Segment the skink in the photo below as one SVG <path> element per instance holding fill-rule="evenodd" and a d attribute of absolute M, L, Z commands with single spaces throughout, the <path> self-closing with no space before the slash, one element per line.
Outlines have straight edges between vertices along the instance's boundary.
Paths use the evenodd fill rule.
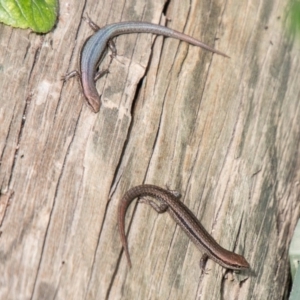
<path fill-rule="evenodd" d="M 160 207 L 153 202 L 148 203 L 159 212 L 168 211 L 171 216 L 175 221 L 184 231 L 200 250 L 204 251 L 206 256 L 207 256 L 225 268 L 236 270 L 241 270 L 250 268 L 249 264 L 243 256 L 227 250 L 220 246 L 206 230 L 192 212 L 181 202 L 179 200 L 180 195 L 168 190 L 166 190 L 154 185 L 141 185 L 132 188 L 126 192 L 122 199 L 120 200 L 118 210 L 118 222 L 121 241 L 130 267 L 131 267 L 131 263 L 125 232 L 125 217 L 126 211 L 131 202 L 136 198 L 139 197 L 151 196 L 161 203 Z"/>
<path fill-rule="evenodd" d="M 214 49 L 198 40 L 182 33 L 163 26 L 145 22 L 121 22 L 108 25 L 99 30 L 87 40 L 81 52 L 81 60 L 80 64 L 81 74 L 81 80 L 84 94 L 88 103 L 95 113 L 99 111 L 101 103 L 100 96 L 97 92 L 94 79 L 95 77 L 96 70 L 103 57 L 108 44 L 114 37 L 122 34 L 135 33 L 151 33 L 175 38 L 224 56 L 230 57 L 219 51 Z M 87 20 L 94 29 L 99 27 L 90 20 Z"/>

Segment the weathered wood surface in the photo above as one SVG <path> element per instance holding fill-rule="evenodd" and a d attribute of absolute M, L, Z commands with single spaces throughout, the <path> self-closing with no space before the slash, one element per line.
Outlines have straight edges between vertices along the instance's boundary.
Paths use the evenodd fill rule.
<path fill-rule="evenodd" d="M 286 295 L 289 278 L 287 249 L 299 213 L 300 67 L 299 44 L 284 34 L 285 12 L 289 8 L 287 0 L 247 1 L 168 1 L 96 1 L 61 3 L 59 21 L 52 33 L 41 35 L 0 25 L 0 89 L 1 93 L 0 114 L 0 226 L 0 299 L 281 299 Z M 116 217 L 118 201 L 126 189 L 142 183 L 149 183 L 181 190 L 183 201 L 198 217 L 221 245 L 244 255 L 252 266 L 252 271 L 234 277 L 212 261 L 208 261 L 209 275 L 202 276 L 198 264 L 201 254 L 167 214 L 159 215 L 146 205 L 132 205 L 127 217 L 129 248 L 133 264 L 132 270 L 128 268 L 119 240 Z M 229 60 L 173 39 L 144 34 L 117 37 L 118 55 L 110 66 L 110 73 L 96 84 L 104 101 L 99 114 L 94 114 L 86 104 L 76 80 L 61 82 L 61 76 L 76 68 L 80 48 L 92 31 L 82 19 L 86 12 L 101 26 L 109 23 L 128 20 L 141 20 L 164 24 L 198 38 L 231 56 Z"/>

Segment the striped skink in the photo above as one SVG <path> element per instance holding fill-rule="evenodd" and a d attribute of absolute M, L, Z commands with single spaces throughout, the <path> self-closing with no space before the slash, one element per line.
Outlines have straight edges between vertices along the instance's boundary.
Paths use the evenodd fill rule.
<path fill-rule="evenodd" d="M 225 268 L 236 270 L 241 270 L 250 268 L 249 264 L 243 256 L 227 250 L 220 246 L 210 234 L 206 230 L 192 212 L 181 202 L 179 200 L 180 195 L 172 191 L 166 190 L 154 185 L 146 185 L 148 184 L 134 187 L 127 191 L 119 203 L 118 212 L 118 222 L 121 241 L 125 251 L 129 266 L 131 266 L 131 262 L 128 249 L 125 233 L 125 217 L 126 211 L 131 202 L 136 198 L 139 197 L 151 196 L 160 202 L 160 206 L 152 201 L 142 201 L 147 202 L 158 212 L 168 211 L 171 216 L 179 225 L 200 250 L 205 251 L 205 256 L 210 258 Z"/>

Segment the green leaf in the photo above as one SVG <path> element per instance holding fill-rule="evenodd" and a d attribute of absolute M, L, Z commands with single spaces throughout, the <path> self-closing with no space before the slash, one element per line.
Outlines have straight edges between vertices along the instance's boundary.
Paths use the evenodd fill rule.
<path fill-rule="evenodd" d="M 289 32 L 290 34 L 300 36 L 300 2 L 299 0 L 295 0 L 291 2 L 290 8 L 287 13 L 288 13 L 288 23 L 287 21 Z"/>
<path fill-rule="evenodd" d="M 26 28 L 31 28 L 34 32 L 45 33 L 51 30 L 56 22 L 57 12 L 57 6 L 58 8 L 57 0 L 0 0 L 0 21 L 8 25 L 25 29 Z"/>

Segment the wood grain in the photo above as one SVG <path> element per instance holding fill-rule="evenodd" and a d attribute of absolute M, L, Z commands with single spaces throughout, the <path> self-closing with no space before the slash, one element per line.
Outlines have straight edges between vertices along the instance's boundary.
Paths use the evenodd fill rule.
<path fill-rule="evenodd" d="M 283 299 L 287 294 L 290 279 L 287 252 L 291 236 L 299 215 L 300 145 L 300 67 L 299 44 L 295 38 L 286 34 L 285 28 L 287 20 L 284 14 L 289 8 L 288 0 L 244 1 L 232 0 L 226 1 L 111 1 L 61 3 L 57 27 L 50 33 L 44 36 L 0 24 L 0 191 L 0 264 L 1 268 L 0 299 Z M 210 260 L 207 264 L 208 275 L 201 276 L 199 261 L 201 254 L 168 215 L 159 215 L 149 207 L 142 204 L 131 207 L 127 217 L 128 239 L 133 268 L 129 269 L 121 247 L 117 229 L 117 202 L 127 189 L 144 182 L 178 190 L 182 193 L 182 201 L 193 211 L 221 245 L 245 256 L 253 270 L 235 276 Z M 86 104 L 76 79 L 63 82 L 60 77 L 77 67 L 81 47 L 92 31 L 82 18 L 86 13 L 100 26 L 118 21 L 141 20 L 163 24 L 192 36 L 230 55 L 228 59 L 172 39 L 145 34 L 120 36 L 116 40 L 118 54 L 110 66 L 109 74 L 97 82 L 97 87 L 102 96 L 102 105 L 99 114 L 94 114 Z"/>

